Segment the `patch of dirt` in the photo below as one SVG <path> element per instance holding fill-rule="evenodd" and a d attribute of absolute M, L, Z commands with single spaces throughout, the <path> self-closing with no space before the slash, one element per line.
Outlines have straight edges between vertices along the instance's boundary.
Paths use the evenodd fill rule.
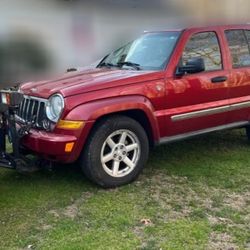
<path fill-rule="evenodd" d="M 52 226 L 50 225 L 45 224 L 41 226 L 42 230 L 46 231 L 52 229 Z"/>
<path fill-rule="evenodd" d="M 207 216 L 208 220 L 211 225 L 222 224 L 233 224 L 233 223 L 230 219 L 221 217 L 216 217 L 208 214 Z"/>
<path fill-rule="evenodd" d="M 245 221 L 247 224 L 248 226 L 249 224 L 248 228 L 249 226 L 249 232 L 250 230 L 250 214 L 248 209 L 248 214 L 244 217 Z M 250 239 L 249 238 L 249 240 L 250 240 Z"/>
<path fill-rule="evenodd" d="M 229 228 L 234 227 L 240 228 L 242 230 L 247 230 L 247 226 L 250 215 L 248 217 L 245 212 L 249 209 L 250 201 L 250 192 L 240 193 L 232 193 L 228 190 L 215 188 L 204 185 L 200 186 L 195 186 L 190 183 L 186 177 L 170 176 L 161 172 L 157 172 L 153 174 L 151 179 L 144 179 L 137 183 L 137 186 L 141 186 L 142 192 L 151 200 L 155 201 L 159 208 L 157 216 L 158 219 L 163 222 L 175 221 L 184 218 L 195 216 L 201 216 L 201 218 L 207 218 L 211 226 L 221 225 L 225 225 Z M 230 235 L 226 233 L 219 233 L 213 232 L 210 236 L 209 243 L 207 249 L 210 250 L 235 250 L 239 248 L 232 240 Z M 220 217 L 215 215 L 227 206 L 229 206 L 234 210 L 242 212 L 242 216 L 244 216 L 244 224 L 239 224 L 226 217 Z M 140 227 L 135 229 L 135 234 L 141 236 L 138 238 L 143 238 L 143 231 Z M 214 198 L 218 195 L 221 202 L 214 203 Z"/>
<path fill-rule="evenodd" d="M 160 171 L 155 171 L 151 179 L 143 178 L 137 182 L 137 186 L 142 186 L 143 193 L 149 197 L 149 199 L 153 200 L 160 206 L 159 217 L 166 222 L 192 216 L 196 216 L 207 217 L 211 225 L 222 224 L 235 225 L 229 218 L 215 217 L 214 214 L 226 206 L 230 206 L 232 209 L 244 212 L 250 210 L 250 192 L 240 193 L 231 193 L 227 190 L 210 187 L 205 185 L 199 186 L 193 186 L 189 181 L 187 177 L 173 176 L 168 175 Z M 221 196 L 219 205 L 214 204 L 214 197 L 217 195 Z M 244 220 L 247 221 L 246 214 Z"/>
<path fill-rule="evenodd" d="M 78 199 L 74 200 L 73 199 L 71 200 L 72 204 L 66 207 L 63 212 L 63 215 L 69 218 L 73 219 L 77 217 L 79 213 L 79 208 L 85 201 L 93 196 L 93 193 L 89 192 L 84 192 Z"/>
<path fill-rule="evenodd" d="M 210 235 L 206 250 L 237 250 L 238 248 L 233 242 L 231 236 L 226 233 L 218 233 L 212 232 Z"/>
<path fill-rule="evenodd" d="M 212 205 L 211 195 L 206 194 L 212 191 L 208 189 L 201 193 L 197 193 L 190 185 L 187 178 L 188 177 L 170 176 L 161 172 L 155 172 L 151 179 L 147 179 L 137 183 L 138 187 L 143 181 L 144 183 L 142 187 L 144 193 L 158 204 L 162 211 L 160 217 L 165 221 L 170 221 L 188 217 L 191 214 L 194 207 L 206 210 L 211 209 Z"/>
<path fill-rule="evenodd" d="M 140 241 L 141 242 L 140 249 L 152 249 L 152 243 L 154 243 L 154 245 L 153 249 L 159 249 L 157 245 L 157 243 L 154 238 L 155 237 L 145 237 L 144 230 L 144 228 L 149 226 L 150 227 L 154 225 L 151 223 L 146 225 L 145 224 L 139 225 L 141 226 L 136 226 L 133 228 L 133 232 Z"/>
<path fill-rule="evenodd" d="M 93 193 L 89 192 L 84 192 L 79 198 L 75 200 L 72 198 L 71 200 L 71 204 L 67 206 L 67 207 L 62 210 L 50 210 L 49 213 L 55 217 L 58 218 L 62 216 L 65 216 L 69 218 L 73 219 L 77 217 L 79 213 L 79 207 L 88 199 L 92 197 Z"/>
<path fill-rule="evenodd" d="M 236 193 L 228 194 L 224 201 L 224 204 L 231 207 L 233 209 L 240 211 L 244 209 L 246 209 L 246 207 L 249 207 L 248 209 L 250 209 L 250 196 L 250 192 L 246 192 L 241 194 Z"/>
<path fill-rule="evenodd" d="M 65 216 L 70 218 L 73 219 L 77 216 L 78 212 L 78 207 L 76 203 L 72 203 L 74 204 L 67 206 L 63 213 Z"/>
<path fill-rule="evenodd" d="M 61 216 L 60 215 L 56 210 L 51 210 L 47 212 L 57 218 Z"/>
<path fill-rule="evenodd" d="M 155 225 L 159 223 L 166 223 L 185 218 L 206 218 L 211 226 L 222 225 L 227 228 L 228 232 L 212 232 L 210 235 L 206 250 L 237 250 L 239 248 L 230 235 L 230 229 L 236 228 L 244 231 L 249 230 L 250 220 L 250 213 L 246 213 L 250 210 L 250 192 L 236 193 L 227 189 L 221 189 L 197 183 L 192 184 L 186 177 L 172 176 L 157 170 L 152 173 L 147 173 L 147 175 L 143 175 L 136 183 L 136 187 L 140 189 L 141 195 L 147 197 L 145 205 L 148 201 L 157 206 L 157 210 Z M 143 226 L 136 226 L 133 231 L 135 235 L 139 238 L 143 246 L 148 247 L 148 239 L 145 239 L 144 228 Z M 227 208 L 229 205 L 232 210 L 239 211 L 243 222 L 235 221 L 230 217 L 230 214 L 223 213 L 223 209 Z M 151 178 L 146 177 L 151 174 Z"/>

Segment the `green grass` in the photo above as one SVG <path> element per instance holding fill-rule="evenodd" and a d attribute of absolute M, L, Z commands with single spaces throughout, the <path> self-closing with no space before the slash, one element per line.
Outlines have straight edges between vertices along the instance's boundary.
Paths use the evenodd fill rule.
<path fill-rule="evenodd" d="M 143 173 L 137 181 L 129 185 L 110 190 L 104 190 L 90 183 L 76 167 L 70 167 L 62 166 L 52 171 L 43 171 L 28 175 L 22 175 L 10 170 L 0 169 L 0 249 L 25 249 L 30 245 L 35 249 L 157 249 L 250 249 L 250 146 L 247 141 L 243 130 L 236 130 L 217 133 L 190 140 L 159 147 L 152 152 L 148 163 Z M 148 225 L 142 223 L 142 219 L 148 219 Z"/>

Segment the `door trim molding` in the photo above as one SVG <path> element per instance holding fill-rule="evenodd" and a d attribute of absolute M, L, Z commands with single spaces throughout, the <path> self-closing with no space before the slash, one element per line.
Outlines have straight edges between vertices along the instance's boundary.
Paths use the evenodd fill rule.
<path fill-rule="evenodd" d="M 162 144 L 169 143 L 177 141 L 182 140 L 200 135 L 218 131 L 234 128 L 237 128 L 245 126 L 250 125 L 250 122 L 248 121 L 242 121 L 240 122 L 231 123 L 224 125 L 222 125 L 214 127 L 204 129 L 190 132 L 185 133 L 177 135 L 172 136 L 164 137 L 160 139 L 159 144 Z"/>
<path fill-rule="evenodd" d="M 243 102 L 229 105 L 225 105 L 220 107 L 210 108 L 202 110 L 190 112 L 188 112 L 176 115 L 171 116 L 171 120 L 174 121 L 179 121 L 187 119 L 195 118 L 210 115 L 217 114 L 219 113 L 231 111 L 239 109 L 244 108 L 250 107 L 250 101 L 245 101 L 247 102 Z"/>

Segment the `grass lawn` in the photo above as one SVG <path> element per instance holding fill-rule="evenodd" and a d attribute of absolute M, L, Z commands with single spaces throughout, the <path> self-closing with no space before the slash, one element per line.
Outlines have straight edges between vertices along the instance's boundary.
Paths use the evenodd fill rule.
<path fill-rule="evenodd" d="M 250 145 L 247 141 L 243 130 L 235 130 L 216 133 L 190 140 L 159 147 L 151 151 L 150 159 L 143 173 L 137 181 L 129 185 L 111 190 L 104 190 L 88 182 L 77 168 L 63 166 L 51 172 L 43 171 L 28 175 L 21 175 L 11 170 L 0 169 L 0 249 L 89 249 L 93 250 L 98 249 L 108 250 L 113 249 L 211 249 L 250 249 Z"/>

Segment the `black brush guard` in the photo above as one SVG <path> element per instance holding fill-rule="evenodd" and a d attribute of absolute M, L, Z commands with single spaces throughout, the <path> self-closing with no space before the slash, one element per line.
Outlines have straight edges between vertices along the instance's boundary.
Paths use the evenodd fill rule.
<path fill-rule="evenodd" d="M 16 91 L 9 90 L 7 91 L 0 91 L 0 154 L 0 167 L 15 169 L 20 172 L 32 172 L 39 169 L 41 165 L 45 166 L 45 162 L 41 160 L 34 157 L 32 159 L 28 158 L 25 149 L 23 149 L 21 143 L 21 139 L 25 136 L 29 134 L 30 130 L 35 124 L 31 122 L 24 124 L 20 124 L 17 128 L 16 114 L 21 103 L 23 99 L 23 95 Z M 12 148 L 11 152 L 7 154 L 7 138 Z M 2 95 L 5 95 L 5 103 L 6 101 L 6 94 L 8 97 L 8 104 L 3 103 L 3 99 Z"/>

